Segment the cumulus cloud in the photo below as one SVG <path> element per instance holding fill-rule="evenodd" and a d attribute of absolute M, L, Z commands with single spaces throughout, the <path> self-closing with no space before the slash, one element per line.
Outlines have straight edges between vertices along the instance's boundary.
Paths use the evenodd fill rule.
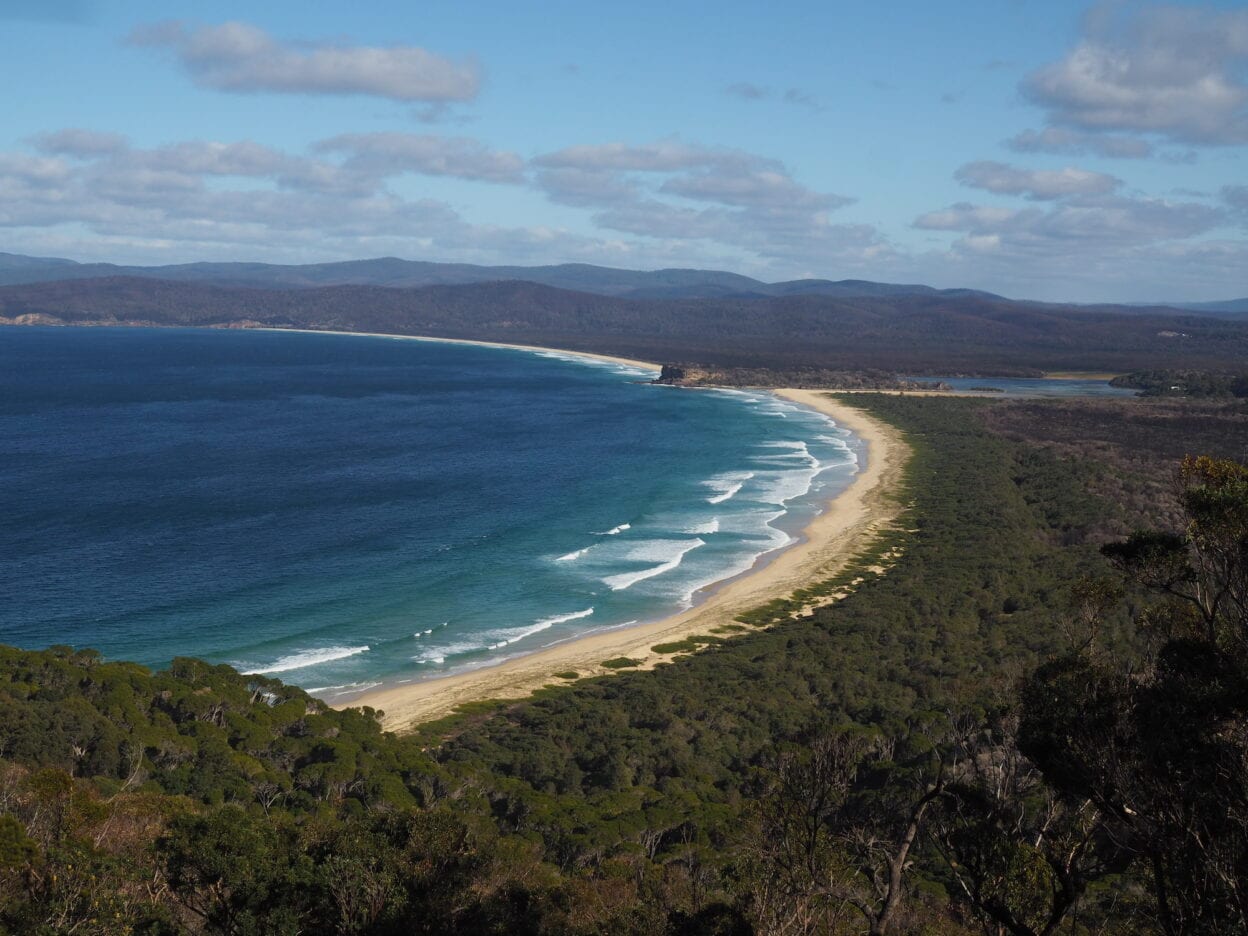
<path fill-rule="evenodd" d="M 956 231 L 970 231 L 998 227 L 1009 221 L 1018 214 L 1017 210 L 987 206 L 978 206 L 963 202 L 944 209 L 922 214 L 915 220 L 914 225 L 920 229 Z"/>
<path fill-rule="evenodd" d="M 734 150 L 713 148 L 670 141 L 662 141 L 657 143 L 634 145 L 619 142 L 604 144 L 574 146 L 539 156 L 532 161 L 539 167 L 652 172 L 664 172 L 694 168 L 710 164 L 747 163 L 756 162 L 758 158 Z"/>
<path fill-rule="evenodd" d="M 774 169 L 759 168 L 735 172 L 716 169 L 680 175 L 669 179 L 660 186 L 659 191 L 692 199 L 746 208 L 763 207 L 790 211 L 831 210 L 850 204 L 853 200 L 844 196 L 813 191 L 794 181 L 787 173 Z"/>
<path fill-rule="evenodd" d="M 1248 227 L 1248 186 L 1242 185 L 1225 186 L 1219 191 L 1223 201 L 1242 226 Z"/>
<path fill-rule="evenodd" d="M 599 227 L 647 238 L 698 241 L 736 248 L 764 257 L 806 264 L 852 262 L 887 248 L 884 240 L 872 226 L 830 223 L 828 213 L 853 202 L 843 195 L 816 191 L 797 182 L 780 161 L 740 150 L 669 141 L 639 145 L 616 143 L 570 147 L 535 158 L 536 184 L 558 203 L 601 209 L 592 218 Z"/>
<path fill-rule="evenodd" d="M 1132 5 L 1120 8 L 1102 5 L 1085 22 L 1085 37 L 1062 59 L 1029 74 L 1021 85 L 1025 95 L 1046 109 L 1052 124 L 1096 133 L 1109 132 L 1155 134 L 1177 143 L 1215 145 L 1248 143 L 1248 10 L 1223 11 L 1186 7 Z"/>
<path fill-rule="evenodd" d="M 1112 158 L 1137 159 L 1152 156 L 1155 148 L 1146 140 L 1136 137 L 1111 134 L 1098 134 L 1055 127 L 1048 127 L 1038 131 L 1029 128 L 1004 142 L 1007 147 L 1017 152 L 1080 156 L 1091 155 Z"/>
<path fill-rule="evenodd" d="M 316 143 L 314 148 L 317 152 L 346 154 L 344 168 L 371 175 L 384 176 L 412 172 L 428 175 L 450 176 L 472 180 L 506 183 L 519 183 L 524 177 L 525 161 L 515 153 L 491 149 L 479 141 L 468 138 L 389 132 L 363 134 L 344 134 Z"/>
<path fill-rule="evenodd" d="M 640 182 L 626 175 L 609 169 L 587 168 L 568 166 L 538 169 L 537 184 L 553 202 L 578 207 L 609 205 L 637 199 L 641 191 Z"/>
<path fill-rule="evenodd" d="M 126 148 L 127 140 L 122 134 L 77 128 L 67 128 L 61 130 L 36 135 L 32 140 L 36 148 L 45 153 L 85 158 L 89 158 L 116 152 Z"/>
<path fill-rule="evenodd" d="M 1077 196 L 1041 207 L 1011 208 L 960 203 L 921 215 L 913 221 L 916 229 L 956 234 L 950 245 L 908 258 L 918 277 L 951 284 L 970 284 L 1016 296 L 1058 300 L 1103 301 L 1150 301 L 1216 298 L 1242 293 L 1248 243 L 1209 238 L 1227 219 L 1226 211 L 1195 202 L 1105 195 Z"/>
<path fill-rule="evenodd" d="M 296 43 L 279 41 L 254 25 L 234 21 L 215 26 L 192 26 L 174 21 L 138 28 L 127 40 L 134 45 L 169 47 L 197 85 L 223 91 L 311 94 L 369 95 L 406 102 L 460 102 L 475 99 L 480 87 L 479 69 L 473 62 L 457 62 L 415 46 L 367 46 L 336 43 Z"/>
<path fill-rule="evenodd" d="M 1060 253 L 1083 257 L 1087 251 L 1112 252 L 1126 245 L 1150 244 L 1188 238 L 1208 232 L 1224 221 L 1223 212 L 1202 204 L 1161 199 L 1102 196 L 1070 200 L 1047 209 L 1032 208 L 1017 210 L 960 203 L 945 209 L 920 215 L 914 223 L 917 228 L 961 232 L 973 239 L 966 244 L 973 248 L 1009 249 L 1018 254 L 1039 253 Z"/>
<path fill-rule="evenodd" d="M 993 161 L 977 161 L 962 166 L 955 173 L 955 178 L 966 186 L 983 189 L 998 194 L 1021 195 L 1033 200 L 1052 200 L 1077 195 L 1096 195 L 1109 193 L 1121 185 L 1121 180 L 1106 174 L 1070 167 L 1057 170 L 1028 170 Z"/>
<path fill-rule="evenodd" d="M 403 196 L 387 189 L 387 181 L 397 175 L 455 176 L 480 181 L 520 181 L 524 161 L 471 140 L 371 134 L 338 137 L 310 146 L 311 155 L 287 152 L 250 141 L 181 141 L 154 148 L 135 148 L 118 139 L 91 138 L 76 131 L 57 131 L 32 140 L 29 152 L 0 152 L 0 225 L 4 238 L 22 250 L 106 259 L 157 262 L 210 258 L 302 261 L 391 254 L 484 263 L 578 261 L 637 267 L 688 265 L 739 268 L 762 262 L 724 243 L 663 237 L 625 238 L 616 233 L 582 234 L 547 225 L 517 226 L 471 223 L 438 198 Z"/>
<path fill-rule="evenodd" d="M 1229 205 L 1238 210 L 1248 211 L 1248 186 L 1239 185 L 1237 186 L 1226 186 L 1222 188 L 1221 193 L 1223 198 Z"/>

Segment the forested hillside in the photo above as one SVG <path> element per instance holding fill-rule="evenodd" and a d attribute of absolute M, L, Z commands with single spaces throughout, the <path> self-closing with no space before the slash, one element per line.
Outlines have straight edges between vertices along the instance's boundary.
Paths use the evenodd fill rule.
<path fill-rule="evenodd" d="M 526 702 L 482 706 L 405 738 L 382 734 L 371 711 L 334 712 L 294 687 L 185 659 L 162 674 L 69 648 L 0 654 L 0 925 L 14 933 L 980 933 L 982 924 L 1018 933 L 1242 932 L 1234 895 L 1243 859 L 1242 792 L 1241 638 L 1226 607 L 1176 650 L 1181 618 L 1147 596 L 1163 580 L 1140 572 L 1140 556 L 1163 560 L 1174 593 L 1187 581 L 1180 538 L 1101 555 L 1137 527 L 1191 518 L 1233 556 L 1248 479 L 1212 462 L 1190 464 L 1183 496 L 1171 483 L 1157 501 L 1117 496 L 1177 470 L 1168 453 L 1186 448 L 1185 421 L 1131 400 L 1090 406 L 1075 440 L 1053 431 L 1084 404 L 855 396 L 854 401 L 902 429 L 916 452 L 906 480 L 904 526 L 874 545 L 848 575 L 866 577 L 849 598 L 795 621 L 784 606 L 750 615 L 741 635 L 654 670 L 584 681 Z M 1243 413 L 1211 406 L 1199 413 L 1191 441 L 1222 457 L 1248 446 Z M 1218 859 L 1202 862 L 1180 825 L 1162 818 L 1190 800 L 1195 835 L 1224 809 Z M 1131 794 L 1156 805 L 1158 823 L 1141 825 L 1123 811 L 1121 778 L 1104 772 L 1107 749 L 1135 773 Z M 1167 444 L 1142 461 L 1086 456 L 1117 451 L 1163 426 Z M 1184 736 L 1205 767 L 1171 775 L 1175 742 Z M 1223 674 L 1213 696 L 1182 678 L 1191 667 Z M 1165 684 L 1176 710 L 1123 695 Z M 1187 896 L 1158 901 L 1164 887 L 1184 887 L 1211 908 L 1198 920 Z M 882 551 L 902 550 L 886 575 L 865 572 Z M 1086 686 L 1098 686 L 1109 710 L 1089 702 Z M 1134 620 L 1147 607 L 1153 628 L 1141 631 Z M 1126 684 L 1115 674 L 1129 664 L 1138 676 Z M 1140 754 L 1146 737 L 1163 747 Z"/>
<path fill-rule="evenodd" d="M 666 362 L 679 361 L 750 368 L 883 369 L 893 373 L 1035 375 L 1047 370 L 1235 369 L 1248 355 L 1248 323 L 1155 310 L 1044 305 L 975 294 L 909 294 L 851 297 L 800 295 L 760 298 L 633 300 L 565 290 L 521 281 L 403 289 L 351 285 L 295 290 L 254 289 L 120 277 L 0 287 L 0 320 L 56 324 L 255 325 L 465 338 L 597 351 Z"/>

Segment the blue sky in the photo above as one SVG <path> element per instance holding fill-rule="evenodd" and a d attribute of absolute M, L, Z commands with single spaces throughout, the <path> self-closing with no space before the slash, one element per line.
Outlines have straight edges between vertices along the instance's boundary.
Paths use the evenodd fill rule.
<path fill-rule="evenodd" d="M 0 5 L 6 118 L 0 132 L 0 251 L 132 263 L 233 259 L 302 262 L 382 256 L 492 264 L 586 262 L 634 268 L 712 266 L 774 280 L 811 276 L 925 282 L 1055 300 L 1212 299 L 1248 295 L 1248 12 L 1242 4 L 1176 5 L 988 0 L 951 5 L 786 3 L 779 12 L 734 3 L 368 3 L 355 10 L 324 3 L 211 4 L 11 0 Z"/>

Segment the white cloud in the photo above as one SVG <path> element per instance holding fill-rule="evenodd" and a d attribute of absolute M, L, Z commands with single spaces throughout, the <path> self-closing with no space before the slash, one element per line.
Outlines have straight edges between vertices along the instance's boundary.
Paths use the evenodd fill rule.
<path fill-rule="evenodd" d="M 1039 131 L 1028 129 L 1005 141 L 1005 145 L 1016 152 L 1035 153 L 1045 153 L 1077 156 L 1092 155 L 1110 158 L 1137 159 L 1152 156 L 1154 149 L 1151 143 L 1141 138 L 1114 134 L 1100 134 L 1055 127 L 1048 127 Z"/>
<path fill-rule="evenodd" d="M 815 192 L 797 183 L 785 172 L 772 169 L 759 168 L 745 171 L 731 171 L 713 170 L 681 175 L 669 179 L 659 187 L 661 192 L 691 199 L 741 207 L 759 206 L 792 210 L 831 210 L 849 204 L 853 200 L 843 196 Z"/>
<path fill-rule="evenodd" d="M 642 237 L 700 242 L 745 250 L 759 256 L 795 264 L 836 263 L 879 249 L 884 241 L 875 229 L 865 225 L 836 225 L 829 222 L 828 213 L 853 201 L 842 195 L 815 191 L 796 181 L 780 161 L 744 151 L 671 141 L 640 145 L 617 143 L 570 147 L 532 160 L 539 169 L 535 181 L 552 200 L 565 204 L 603 209 L 592 218 L 597 226 Z"/>
<path fill-rule="evenodd" d="M 1091 252 L 1111 254 L 1125 246 L 1180 240 L 1209 232 L 1225 221 L 1222 211 L 1195 202 L 1176 202 L 1163 199 L 1101 196 L 1072 199 L 1046 209 L 1032 208 L 1017 210 L 960 203 L 943 210 L 920 215 L 914 222 L 919 229 L 957 231 L 976 237 L 994 237 L 998 246 L 1017 255 L 1040 253 L 1069 255 L 1073 258 L 1087 258 Z"/>
<path fill-rule="evenodd" d="M 472 180 L 508 183 L 518 183 L 524 179 L 525 161 L 516 153 L 494 150 L 473 139 L 393 132 L 379 132 L 364 134 L 344 134 L 314 144 L 316 152 L 346 154 L 345 168 L 359 172 L 384 176 L 406 172 L 457 177 Z"/>
<path fill-rule="evenodd" d="M 415 46 L 374 46 L 281 42 L 257 27 L 236 21 L 214 26 L 188 26 L 179 22 L 167 22 L 137 29 L 128 37 L 131 44 L 170 47 L 197 85 L 232 92 L 268 92 L 308 94 L 368 95 L 408 102 L 460 102 L 475 99 L 480 87 L 480 71 L 474 62 L 457 62 Z"/>
<path fill-rule="evenodd" d="M 967 203 L 959 203 L 944 209 L 921 214 L 914 222 L 915 226 L 921 229 L 933 230 L 966 231 L 981 230 L 1002 225 L 1008 222 L 1018 214 L 1017 210 L 986 206 L 978 206 Z"/>
<path fill-rule="evenodd" d="M 1067 56 L 1030 74 L 1021 85 L 1026 96 L 1047 109 L 1052 124 L 1098 133 L 1115 131 L 1158 135 L 1177 143 L 1215 145 L 1248 143 L 1248 83 L 1244 80 L 1248 58 L 1248 10 L 1224 11 L 1187 7 L 1101 6 L 1086 21 L 1085 36 Z"/>
<path fill-rule="evenodd" d="M 955 173 L 955 178 L 966 186 L 983 189 L 998 194 L 1022 195 L 1033 200 L 1052 200 L 1077 195 L 1097 195 L 1110 193 L 1121 185 L 1121 180 L 1106 174 L 1068 167 L 1058 170 L 1028 170 L 993 161 L 978 161 L 963 165 Z"/>
<path fill-rule="evenodd" d="M 649 172 L 666 172 L 710 166 L 751 165 L 765 162 L 774 166 L 774 162 L 739 151 L 721 148 L 714 148 L 671 141 L 663 141 L 658 143 L 635 145 L 616 143 L 574 146 L 536 157 L 533 161 L 538 167 Z"/>
<path fill-rule="evenodd" d="M 67 128 L 61 130 L 37 135 L 32 141 L 38 150 L 45 153 L 83 158 L 92 158 L 124 150 L 128 144 L 124 136 L 117 133 L 95 131 L 78 128 Z"/>

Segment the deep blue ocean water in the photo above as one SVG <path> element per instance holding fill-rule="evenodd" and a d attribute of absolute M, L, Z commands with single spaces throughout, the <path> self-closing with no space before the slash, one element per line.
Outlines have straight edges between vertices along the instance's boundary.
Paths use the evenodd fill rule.
<path fill-rule="evenodd" d="M 0 328 L 0 642 L 30 649 L 64 642 L 158 667 L 184 654 L 278 676 L 333 700 L 382 682 L 392 684 L 486 664 L 594 630 L 651 620 L 690 606 L 709 584 L 749 569 L 760 556 L 785 545 L 856 471 L 861 443 L 821 415 L 762 393 L 682 390 L 648 385 L 649 373 L 562 355 L 373 337 L 211 330 Z"/>

